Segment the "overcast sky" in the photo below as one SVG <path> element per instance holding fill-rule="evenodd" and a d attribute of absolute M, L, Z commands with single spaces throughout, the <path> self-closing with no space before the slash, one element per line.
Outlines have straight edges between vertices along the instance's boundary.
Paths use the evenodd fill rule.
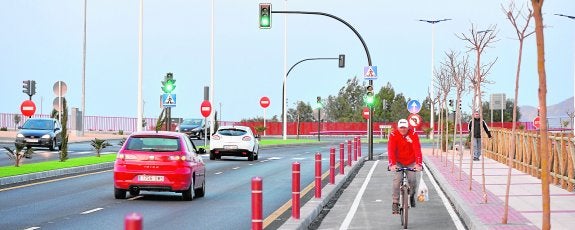
<path fill-rule="evenodd" d="M 431 80 L 431 25 L 417 20 L 452 18 L 435 26 L 435 67 L 445 58 L 445 52 L 452 50 L 468 55 L 466 44 L 455 35 L 469 32 L 472 22 L 481 30 L 497 24 L 498 42 L 486 50 L 482 61 L 498 60 L 488 78 L 496 83 L 483 88 L 486 94 L 505 93 L 508 98 L 513 98 L 518 45 L 513 28 L 502 13 L 501 4 L 507 5 L 510 1 L 460 0 L 409 0 L 401 1 L 379 0 L 288 0 L 287 10 L 319 11 L 337 15 L 353 25 L 363 37 L 370 51 L 373 64 L 377 66 L 379 78 L 374 83 L 376 90 L 390 82 L 396 91 L 410 98 L 424 100 Z M 52 109 L 53 85 L 58 79 L 67 83 L 69 107 L 81 107 L 83 11 L 84 0 L 1 0 L 0 6 L 0 113 L 19 113 L 19 104 L 29 96 L 22 93 L 22 80 L 37 80 L 37 93 L 34 97 L 39 112 L 47 113 Z M 284 71 L 284 15 L 272 14 L 272 30 L 258 29 L 258 1 L 244 0 L 215 0 L 215 109 L 221 105 L 223 120 L 237 120 L 264 115 L 259 103 L 259 97 L 267 96 L 272 100 L 267 112 L 268 117 L 281 114 L 281 89 Z M 176 80 L 177 107 L 172 110 L 172 117 L 201 117 L 199 109 L 203 96 L 203 87 L 210 85 L 210 36 L 211 0 L 144 0 L 144 63 L 143 88 L 145 117 L 157 117 L 159 113 L 160 82 L 167 72 L 173 72 Z M 87 29 L 86 115 L 135 117 L 137 112 L 138 46 L 138 0 L 88 0 Z M 347 56 L 346 68 L 339 69 L 335 60 L 305 62 L 295 67 L 288 79 L 288 106 L 293 108 L 296 101 L 314 102 L 317 96 L 335 95 L 348 79 L 354 76 L 362 77 L 367 60 L 363 47 L 351 30 L 333 19 L 311 15 L 287 15 L 287 68 L 304 58 Z M 556 104 L 574 95 L 575 21 L 554 15 L 560 13 L 575 16 L 575 5 L 572 0 L 547 0 L 544 6 L 545 39 L 548 94 L 547 105 Z M 520 87 L 519 104 L 537 106 L 538 79 L 536 65 L 535 35 L 526 40 Z M 271 0 L 273 10 L 284 10 L 286 0 Z M 517 6 L 530 7 L 530 1 L 517 1 Z M 467 95 L 463 104 L 470 105 L 471 96 Z"/>

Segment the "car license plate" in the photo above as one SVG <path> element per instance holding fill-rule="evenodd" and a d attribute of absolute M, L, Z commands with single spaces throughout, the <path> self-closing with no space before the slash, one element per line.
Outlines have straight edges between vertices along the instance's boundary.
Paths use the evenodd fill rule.
<path fill-rule="evenodd" d="M 139 175 L 138 178 L 139 181 L 154 182 L 160 182 L 164 181 L 164 176 L 159 176 L 143 175 Z"/>
<path fill-rule="evenodd" d="M 226 145 L 225 144 L 224 149 L 237 149 L 237 146 L 235 145 Z"/>
<path fill-rule="evenodd" d="M 36 139 L 26 139 L 26 142 L 35 143 L 36 143 L 40 140 Z"/>

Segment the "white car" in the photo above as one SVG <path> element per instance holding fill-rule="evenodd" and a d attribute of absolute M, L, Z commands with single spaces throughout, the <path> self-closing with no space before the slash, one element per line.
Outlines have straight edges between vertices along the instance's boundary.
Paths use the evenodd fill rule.
<path fill-rule="evenodd" d="M 228 156 L 247 157 L 249 161 L 258 160 L 259 145 L 259 141 L 250 128 L 245 126 L 222 126 L 211 136 L 210 145 L 210 160 L 221 159 L 222 156 Z"/>

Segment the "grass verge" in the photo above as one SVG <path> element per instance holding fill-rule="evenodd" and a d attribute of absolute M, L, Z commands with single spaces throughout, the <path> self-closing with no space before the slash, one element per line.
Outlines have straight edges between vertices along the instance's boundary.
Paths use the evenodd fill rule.
<path fill-rule="evenodd" d="M 100 157 L 93 156 L 85 157 L 71 158 L 64 162 L 60 162 L 59 160 L 49 161 L 35 163 L 23 164 L 19 167 L 11 166 L 4 166 L 0 167 L 0 177 L 6 177 L 46 171 L 58 169 L 68 168 L 89 165 L 103 163 L 112 162 L 116 159 L 116 154 L 110 153 L 112 154 L 105 154 Z"/>

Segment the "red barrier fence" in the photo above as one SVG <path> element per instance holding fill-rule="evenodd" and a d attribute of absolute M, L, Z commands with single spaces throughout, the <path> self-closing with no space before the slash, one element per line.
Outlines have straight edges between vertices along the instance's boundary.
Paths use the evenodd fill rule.
<path fill-rule="evenodd" d="M 301 218 L 300 217 L 300 164 L 299 162 L 295 162 L 293 163 L 292 164 L 292 218 L 297 219 Z"/>
<path fill-rule="evenodd" d="M 260 177 L 253 177 L 251 181 L 252 195 L 252 230 L 259 230 L 263 229 L 263 185 L 262 178 Z"/>
<path fill-rule="evenodd" d="M 126 214 L 124 222 L 125 224 L 125 230 L 142 230 L 143 228 L 143 218 L 140 214 L 136 213 L 132 213 L 127 215 Z"/>

